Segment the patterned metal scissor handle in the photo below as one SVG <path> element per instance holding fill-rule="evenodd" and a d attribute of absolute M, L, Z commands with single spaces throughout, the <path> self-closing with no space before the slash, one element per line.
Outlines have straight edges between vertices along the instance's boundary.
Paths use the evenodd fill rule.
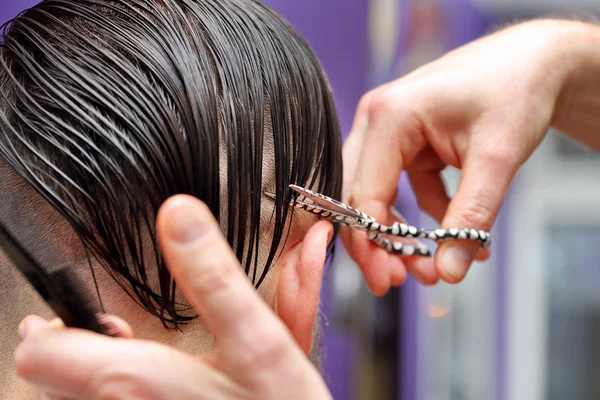
<path fill-rule="evenodd" d="M 290 185 L 291 189 L 302 195 L 296 200 L 295 207 L 315 214 L 322 218 L 328 219 L 335 223 L 340 223 L 355 229 L 366 231 L 370 240 L 394 254 L 409 255 L 431 256 L 431 251 L 423 244 L 412 244 L 392 241 L 381 235 L 387 235 L 405 238 L 427 239 L 439 242 L 451 239 L 471 240 L 479 242 L 482 248 L 488 248 L 491 244 L 491 236 L 489 232 L 467 228 L 434 229 L 430 230 L 422 229 L 400 222 L 396 222 L 390 226 L 379 224 L 375 219 L 360 211 L 329 197 L 295 185 Z"/>

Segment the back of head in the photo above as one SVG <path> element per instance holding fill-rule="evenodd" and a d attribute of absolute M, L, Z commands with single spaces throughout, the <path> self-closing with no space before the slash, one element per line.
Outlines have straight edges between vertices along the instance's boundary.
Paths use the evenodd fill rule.
<path fill-rule="evenodd" d="M 175 286 L 165 267 L 156 241 L 154 223 L 159 206 L 169 197 L 181 192 L 203 199 L 219 219 L 224 232 L 253 283 L 260 286 L 286 240 L 291 217 L 289 184 L 295 183 L 337 197 L 341 189 L 341 140 L 332 97 L 324 73 L 308 45 L 284 20 L 259 0 L 45 0 L 8 23 L 0 55 L 0 158 L 66 219 L 89 252 L 135 300 L 166 323 L 177 323 L 194 317 L 176 301 Z M 264 189 L 277 195 L 275 204 L 265 204 Z M 258 255 L 267 240 L 263 258 Z"/>

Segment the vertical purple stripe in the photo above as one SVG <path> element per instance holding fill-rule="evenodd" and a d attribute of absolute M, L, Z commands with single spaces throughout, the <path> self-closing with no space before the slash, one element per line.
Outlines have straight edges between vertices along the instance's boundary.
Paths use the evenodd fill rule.
<path fill-rule="evenodd" d="M 399 345 L 401 357 L 399 361 L 399 386 L 397 396 L 400 400 L 416 400 L 417 394 L 418 373 L 417 369 L 418 345 L 418 316 L 417 312 L 418 286 L 415 280 L 409 278 L 401 290 L 399 313 L 400 322 L 400 330 Z M 399 197 L 396 206 L 411 223 L 417 225 L 419 224 L 420 213 L 415 196 L 408 182 L 407 175 L 403 172 L 399 186 Z M 413 0 L 399 0 L 399 15 L 397 61 L 401 60 L 409 48 L 411 25 L 411 12 L 413 5 Z M 390 76 L 394 80 L 397 76 Z"/>
<path fill-rule="evenodd" d="M 368 6 L 369 0 L 330 0 L 326 1 L 320 0 L 265 0 L 287 18 L 293 26 L 301 32 L 313 48 L 320 60 L 329 78 L 335 97 L 344 139 L 350 129 L 357 103 L 366 90 L 365 84 L 369 54 L 368 47 L 367 24 Z"/>
<path fill-rule="evenodd" d="M 449 50 L 465 44 L 483 35 L 490 25 L 490 18 L 468 0 L 447 0 L 439 3 L 443 6 L 443 8 L 449 28 L 446 37 L 446 45 Z"/>
<path fill-rule="evenodd" d="M 397 0 L 399 3 L 399 22 L 398 33 L 399 37 L 397 42 L 397 46 L 396 55 L 397 60 L 401 60 L 406 53 L 409 49 L 410 43 L 410 33 L 412 29 L 413 22 L 411 16 L 413 5 L 415 0 Z"/>
<path fill-rule="evenodd" d="M 495 341 L 495 400 L 502 400 L 506 399 L 506 368 L 508 355 L 506 351 L 507 313 L 506 307 L 507 295 L 507 290 L 506 283 L 508 278 L 507 267 L 507 259 L 508 245 L 507 241 L 508 223 L 507 217 L 508 201 L 505 201 L 496 221 L 495 244 L 492 249 L 496 260 L 495 266 L 496 270 L 495 307 L 496 320 L 495 329 L 496 334 Z M 505 198 L 510 200 L 511 189 Z"/>
<path fill-rule="evenodd" d="M 401 306 L 399 310 L 401 322 L 400 327 L 400 352 L 402 356 L 400 360 L 399 377 L 400 383 L 398 397 L 401 400 L 415 400 L 417 395 L 417 362 L 418 340 L 417 334 L 418 324 L 417 306 L 418 290 L 418 284 L 410 277 L 401 289 Z M 418 225 L 420 216 L 416 198 L 409 184 L 407 175 L 403 172 L 399 186 L 399 192 L 401 195 L 396 205 L 410 223 Z"/>
<path fill-rule="evenodd" d="M 507 304 L 509 292 L 507 285 L 509 281 L 508 270 L 508 255 L 509 250 L 508 237 L 509 227 L 508 214 L 510 207 L 510 201 L 513 190 L 509 189 L 505 197 L 505 200 L 496 221 L 495 244 L 492 248 L 496 261 L 495 265 L 496 271 L 496 281 L 495 296 L 496 306 L 495 311 L 496 315 L 495 360 L 495 400 L 503 400 L 507 399 L 507 378 L 508 352 L 507 340 L 508 326 Z M 496 22 L 492 18 L 488 18 L 485 30 L 492 26 Z"/>

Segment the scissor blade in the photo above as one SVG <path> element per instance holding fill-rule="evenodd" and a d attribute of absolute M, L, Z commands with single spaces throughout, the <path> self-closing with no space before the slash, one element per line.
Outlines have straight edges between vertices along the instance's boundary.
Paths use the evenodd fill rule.
<path fill-rule="evenodd" d="M 314 192 L 296 185 L 290 185 L 290 188 L 305 197 L 309 200 L 313 202 L 320 207 L 325 209 L 334 213 L 340 214 L 348 217 L 357 218 L 361 217 L 359 212 L 340 202 L 336 200 L 331 198 Z"/>

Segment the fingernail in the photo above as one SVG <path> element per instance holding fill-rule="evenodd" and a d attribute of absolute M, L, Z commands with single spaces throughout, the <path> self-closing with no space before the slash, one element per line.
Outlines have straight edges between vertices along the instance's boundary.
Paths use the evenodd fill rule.
<path fill-rule="evenodd" d="M 448 245 L 443 251 L 441 260 L 442 266 L 450 276 L 456 279 L 463 279 L 467 272 L 474 258 L 475 253 L 469 249 L 459 245 Z"/>
<path fill-rule="evenodd" d="M 19 324 L 18 329 L 18 334 L 20 341 L 23 341 L 25 337 L 27 332 L 26 333 L 25 321 L 23 321 Z"/>
<path fill-rule="evenodd" d="M 171 227 L 170 233 L 173 240 L 184 244 L 190 243 L 194 241 L 204 234 L 206 230 L 206 224 L 202 217 L 199 214 L 199 210 L 195 207 L 187 205 L 182 205 L 175 213 L 171 222 L 170 221 Z"/>

